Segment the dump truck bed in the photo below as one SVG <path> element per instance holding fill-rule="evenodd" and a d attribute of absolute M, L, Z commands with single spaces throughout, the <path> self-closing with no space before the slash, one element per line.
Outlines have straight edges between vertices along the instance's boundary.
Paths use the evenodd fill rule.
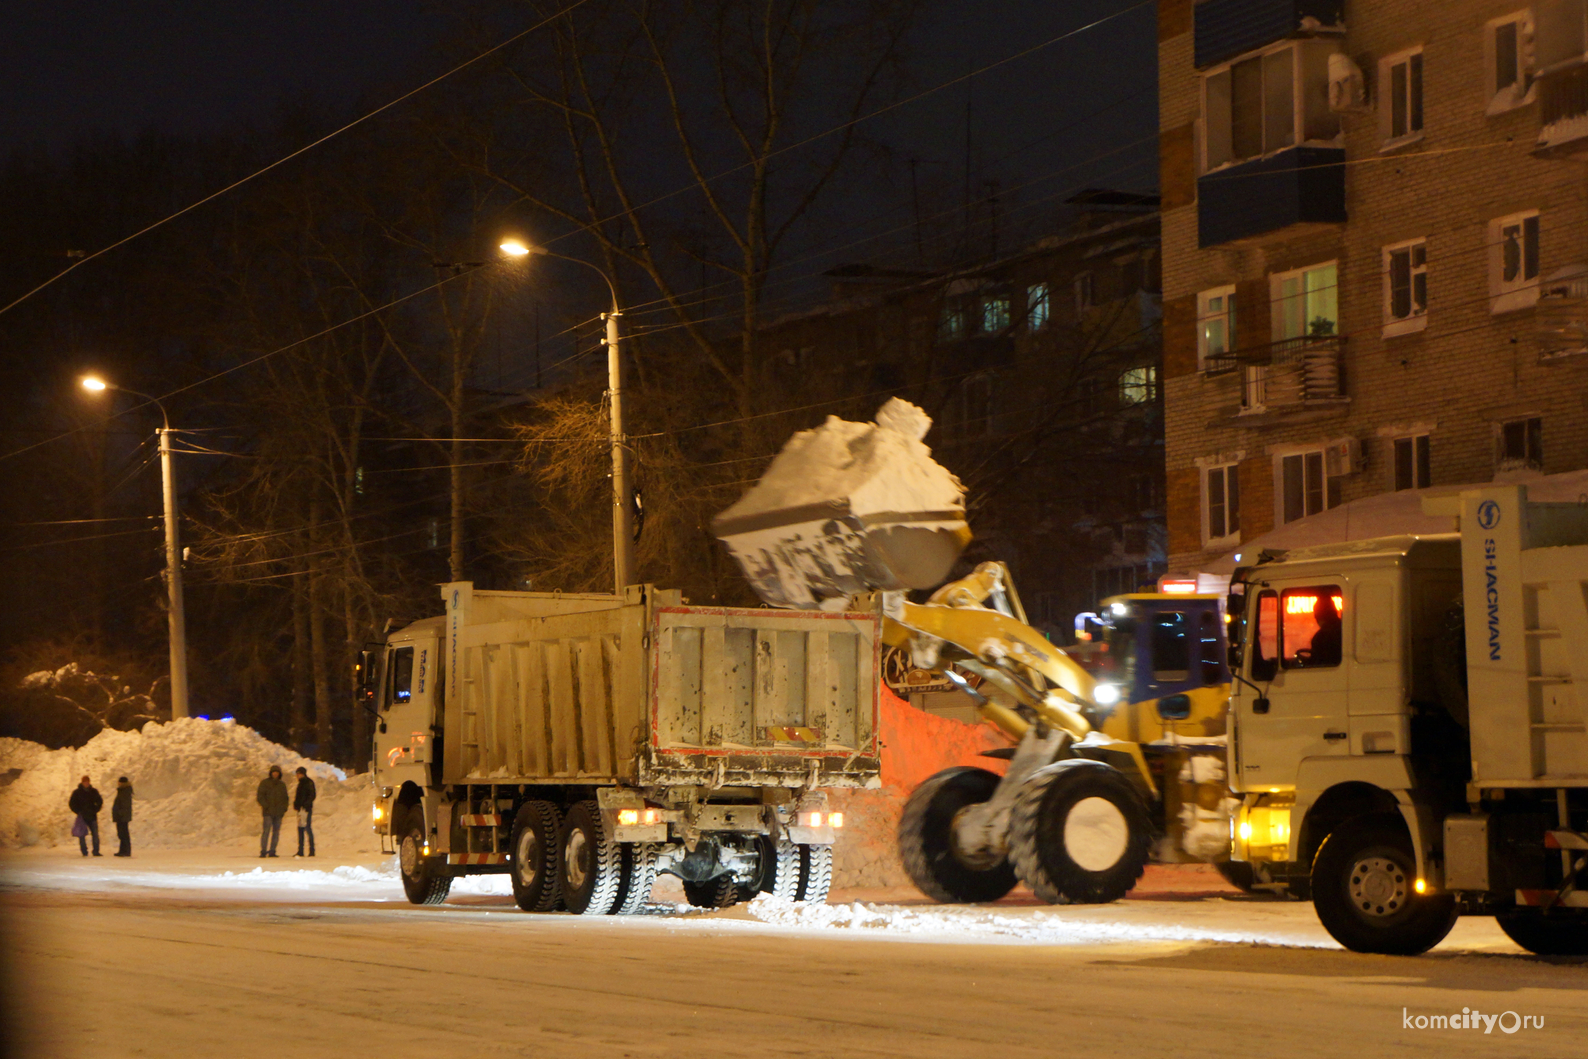
<path fill-rule="evenodd" d="M 442 644 L 446 698 L 442 757 L 445 783 L 767 786 L 876 786 L 879 772 L 877 732 L 880 617 L 864 613 L 837 614 L 683 606 L 673 594 L 638 585 L 623 598 L 473 591 L 450 594 Z"/>

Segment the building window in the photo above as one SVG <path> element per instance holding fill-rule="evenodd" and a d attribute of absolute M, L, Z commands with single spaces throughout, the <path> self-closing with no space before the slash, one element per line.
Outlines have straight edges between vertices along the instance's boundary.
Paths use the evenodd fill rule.
<path fill-rule="evenodd" d="M 1395 491 L 1426 488 L 1431 484 L 1430 439 L 1428 434 L 1393 440 L 1394 486 Z"/>
<path fill-rule="evenodd" d="M 990 334 L 1001 333 L 1009 327 L 1011 302 L 1008 296 L 987 297 L 982 304 L 981 324 L 983 332 Z"/>
<path fill-rule="evenodd" d="M 1265 53 L 1245 58 L 1208 72 L 1203 79 L 1203 172 L 1289 148 L 1300 142 L 1333 143 L 1340 133 L 1339 115 L 1331 111 L 1328 104 L 1328 56 L 1338 48 L 1334 41 L 1287 42 Z"/>
<path fill-rule="evenodd" d="M 1488 228 L 1491 312 L 1500 313 L 1529 307 L 1537 302 L 1538 292 L 1540 227 L 1538 210 L 1497 218 L 1490 222 Z"/>
<path fill-rule="evenodd" d="M 1324 453 L 1320 450 L 1284 455 L 1279 459 L 1278 492 L 1281 523 L 1289 523 L 1319 513 L 1338 504 L 1337 490 L 1325 474 Z"/>
<path fill-rule="evenodd" d="M 1485 37 L 1487 91 L 1489 98 L 1487 113 L 1496 114 L 1531 102 L 1533 98 L 1532 58 L 1533 48 L 1533 22 L 1530 11 L 1518 11 L 1487 23 Z"/>
<path fill-rule="evenodd" d="M 1379 68 L 1379 114 L 1382 138 L 1391 146 L 1420 137 L 1423 130 L 1423 107 L 1422 50 L 1419 48 L 1391 56 L 1381 61 Z"/>
<path fill-rule="evenodd" d="M 1082 272 L 1073 279 L 1073 288 L 1076 311 L 1078 317 L 1094 305 L 1094 278 L 1092 272 Z"/>
<path fill-rule="evenodd" d="M 1426 282 L 1426 240 L 1419 239 L 1385 247 L 1383 252 L 1385 337 L 1421 330 L 1426 326 L 1427 287 Z"/>
<path fill-rule="evenodd" d="M 1121 405 L 1133 405 L 1151 402 L 1157 398 L 1157 368 L 1154 364 L 1126 369 L 1119 375 L 1119 389 Z"/>
<path fill-rule="evenodd" d="M 1034 332 L 1044 329 L 1048 323 L 1050 312 L 1049 289 L 1046 283 L 1030 285 L 1027 290 L 1027 320 L 1029 329 Z"/>
<path fill-rule="evenodd" d="M 962 306 L 955 304 L 944 304 L 940 318 L 938 332 L 939 342 L 951 342 L 964 337 L 965 331 L 965 314 Z"/>
<path fill-rule="evenodd" d="M 1198 327 L 1198 370 L 1207 370 L 1210 366 L 1208 359 L 1233 351 L 1235 340 L 1235 286 L 1223 286 L 1200 292 L 1197 297 Z"/>
<path fill-rule="evenodd" d="M 1325 263 L 1271 276 L 1271 293 L 1274 307 L 1272 323 L 1276 340 L 1282 340 L 1335 335 L 1338 329 L 1338 278 L 1336 262 Z"/>
<path fill-rule="evenodd" d="M 1538 416 L 1501 423 L 1499 428 L 1498 447 L 1498 469 L 1502 471 L 1513 470 L 1542 470 L 1542 420 Z"/>
<path fill-rule="evenodd" d="M 1207 469 L 1204 475 L 1204 542 L 1209 545 L 1234 541 L 1238 536 L 1240 528 L 1239 512 L 1240 504 L 1238 465 L 1231 464 Z"/>

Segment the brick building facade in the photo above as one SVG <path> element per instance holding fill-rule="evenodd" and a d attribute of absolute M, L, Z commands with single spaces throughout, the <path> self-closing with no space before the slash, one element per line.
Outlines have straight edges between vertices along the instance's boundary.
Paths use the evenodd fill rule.
<path fill-rule="evenodd" d="M 1495 0 L 1159 0 L 1159 31 L 1166 475 L 1171 572 L 1203 572 L 1245 542 L 1336 507 L 1379 494 L 1579 470 L 1588 464 L 1588 218 L 1588 0 L 1537 2 L 1531 7 Z"/>

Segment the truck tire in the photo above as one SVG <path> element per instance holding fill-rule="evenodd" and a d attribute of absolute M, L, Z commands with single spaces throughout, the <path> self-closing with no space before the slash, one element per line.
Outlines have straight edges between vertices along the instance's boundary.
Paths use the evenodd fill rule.
<path fill-rule="evenodd" d="M 657 873 L 658 846 L 650 843 L 628 843 L 623 845 L 623 883 L 614 908 L 614 915 L 637 915 L 649 901 Z"/>
<path fill-rule="evenodd" d="M 556 907 L 560 893 L 557 851 L 560 831 L 557 807 L 551 803 L 540 799 L 523 803 L 515 817 L 510 842 L 512 862 L 511 879 L 515 901 L 525 912 L 550 912 Z"/>
<path fill-rule="evenodd" d="M 444 902 L 450 890 L 451 878 L 438 864 L 436 858 L 423 855 L 425 840 L 422 812 L 416 808 L 408 815 L 418 818 L 408 824 L 408 829 L 399 846 L 399 868 L 406 896 L 414 905 L 438 905 Z"/>
<path fill-rule="evenodd" d="M 1588 955 L 1588 917 L 1580 913 L 1556 914 L 1547 915 L 1539 911 L 1519 911 L 1496 915 L 1498 924 L 1508 937 L 1521 947 L 1534 954 L 1574 956 Z"/>
<path fill-rule="evenodd" d="M 682 885 L 687 899 L 692 906 L 717 909 L 731 907 L 739 901 L 739 887 L 732 873 L 726 873 L 708 880 L 699 882 L 683 880 Z"/>
<path fill-rule="evenodd" d="M 752 900 L 758 893 L 766 893 L 780 900 L 794 901 L 799 891 L 803 859 L 800 847 L 784 838 L 761 834 L 757 841 L 759 864 L 759 878 L 753 883 L 740 887 L 740 901 Z"/>
<path fill-rule="evenodd" d="M 1103 763 L 1085 759 L 1070 759 L 1048 765 L 1031 774 L 1022 786 L 1010 815 L 1010 855 L 1017 876 L 1047 903 L 1108 903 L 1124 897 L 1141 877 L 1148 859 L 1151 837 L 1148 816 L 1134 785 L 1121 771 Z"/>
<path fill-rule="evenodd" d="M 1006 857 L 990 863 L 961 855 L 953 832 L 956 815 L 967 806 L 988 802 L 1000 781 L 999 775 L 981 768 L 965 766 L 947 769 L 928 778 L 912 793 L 902 813 L 898 833 L 898 848 L 903 865 L 911 880 L 923 894 L 941 903 L 993 902 L 1006 895 L 1016 884 L 1015 872 Z"/>
<path fill-rule="evenodd" d="M 608 836 L 601 811 L 594 799 L 576 802 L 569 810 L 562 823 L 558 858 L 560 891 L 568 911 L 578 915 L 606 915 L 613 911 L 623 880 L 623 859 L 621 847 Z"/>
<path fill-rule="evenodd" d="M 1346 820 L 1327 836 L 1313 864 L 1311 886 L 1316 913 L 1329 934 L 1348 949 L 1363 953 L 1418 955 L 1433 947 L 1447 935 L 1457 918 L 1457 905 L 1452 894 L 1419 895 L 1415 891 L 1415 856 L 1403 821 L 1389 814 L 1375 814 Z"/>
<path fill-rule="evenodd" d="M 831 886 L 832 870 L 832 849 L 831 845 L 801 844 L 799 887 L 794 900 L 812 903 L 825 903 Z"/>

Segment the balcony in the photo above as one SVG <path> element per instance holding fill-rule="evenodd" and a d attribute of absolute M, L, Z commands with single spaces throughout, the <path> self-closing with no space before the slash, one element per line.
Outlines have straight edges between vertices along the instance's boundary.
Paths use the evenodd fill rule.
<path fill-rule="evenodd" d="M 1208 358 L 1209 376 L 1242 372 L 1242 401 L 1238 420 L 1254 425 L 1327 415 L 1344 409 L 1350 404 L 1343 383 L 1346 337 L 1337 335 L 1318 335 L 1279 341 L 1270 345 L 1236 350 Z"/>
<path fill-rule="evenodd" d="M 1203 0 L 1194 7 L 1194 64 L 1200 70 L 1253 50 L 1286 38 L 1344 31 L 1343 0 Z"/>
<path fill-rule="evenodd" d="M 1537 79 L 1540 114 L 1540 127 L 1534 152 L 1537 156 L 1554 158 L 1588 159 L 1588 63 L 1578 63 L 1547 72 Z"/>
<path fill-rule="evenodd" d="M 1534 313 L 1535 340 L 1541 360 L 1552 360 L 1588 354 L 1588 264 L 1575 264 L 1555 271 L 1541 283 L 1539 296 Z"/>
<path fill-rule="evenodd" d="M 1219 169 L 1198 179 L 1199 246 L 1205 248 L 1261 235 L 1301 223 L 1341 223 L 1346 220 L 1344 151 L 1338 148 L 1301 146 Z"/>

